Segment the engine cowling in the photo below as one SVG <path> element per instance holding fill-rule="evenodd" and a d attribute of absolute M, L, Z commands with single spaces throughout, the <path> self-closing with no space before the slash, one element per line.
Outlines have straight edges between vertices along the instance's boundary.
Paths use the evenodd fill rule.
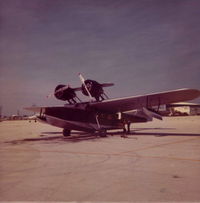
<path fill-rule="evenodd" d="M 98 101 L 101 99 L 99 98 L 103 99 L 102 94 L 103 96 L 104 92 L 101 83 L 100 85 L 97 81 L 91 80 L 87 79 L 89 80 L 85 80 L 85 86 L 83 85 L 82 85 L 81 89 L 82 87 L 82 93 L 87 96 L 89 96 L 89 95 L 85 87 L 86 85 L 87 88 L 88 90 L 92 97 L 93 97 Z"/>
<path fill-rule="evenodd" d="M 68 86 L 61 84 L 59 85 L 55 88 L 54 95 L 57 99 L 65 101 L 69 101 L 70 103 L 71 99 L 73 101 L 76 96 L 75 90 L 73 89 Z"/>

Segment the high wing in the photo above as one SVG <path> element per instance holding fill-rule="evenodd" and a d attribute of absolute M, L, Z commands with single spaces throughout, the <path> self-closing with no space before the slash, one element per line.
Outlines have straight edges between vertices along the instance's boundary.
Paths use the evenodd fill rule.
<path fill-rule="evenodd" d="M 42 114 L 45 113 L 45 110 L 50 109 L 60 109 L 67 108 L 69 107 L 61 106 L 34 106 L 30 107 L 25 107 L 24 109 L 28 111 L 32 111 L 33 112 Z"/>
<path fill-rule="evenodd" d="M 140 96 L 136 96 L 123 98 L 107 100 L 101 102 L 91 103 L 89 105 L 96 110 L 104 111 L 109 112 L 121 112 L 128 111 L 145 107 L 145 108 L 149 108 L 153 106 L 158 106 L 166 104 L 174 103 L 179 102 L 191 100 L 196 98 L 200 96 L 200 91 L 196 89 L 190 89 L 184 88 L 186 89 L 180 89 L 169 91 L 151 94 Z"/>
<path fill-rule="evenodd" d="M 191 100 L 196 98 L 200 96 L 200 91 L 196 89 L 177 89 L 179 90 L 175 90 L 157 93 L 139 96 L 135 96 L 122 98 L 106 100 L 99 102 L 95 102 L 87 103 L 87 108 L 95 109 L 97 111 L 101 111 L 110 112 L 112 113 L 129 111 L 136 109 L 149 108 L 153 106 L 157 106 L 185 101 Z M 64 106 L 50 107 L 45 106 L 43 107 L 28 107 L 24 109 L 35 112 L 42 113 L 48 108 L 68 108 Z"/>

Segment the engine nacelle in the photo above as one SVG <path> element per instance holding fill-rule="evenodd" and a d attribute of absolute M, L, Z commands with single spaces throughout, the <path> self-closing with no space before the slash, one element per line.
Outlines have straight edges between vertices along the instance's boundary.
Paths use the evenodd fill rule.
<path fill-rule="evenodd" d="M 100 85 L 97 81 L 91 80 L 85 80 L 85 82 L 84 82 L 88 90 L 92 97 L 94 97 L 98 102 L 101 98 L 101 100 L 105 99 L 103 97 L 104 92 L 101 83 Z M 87 96 L 89 96 L 89 95 L 84 85 L 82 85 L 82 93 Z"/>
<path fill-rule="evenodd" d="M 65 101 L 68 101 L 70 103 L 76 103 L 75 98 L 76 98 L 76 94 L 74 89 L 73 89 L 68 86 L 60 84 L 61 85 L 59 85 L 55 88 L 54 95 L 57 99 Z"/>

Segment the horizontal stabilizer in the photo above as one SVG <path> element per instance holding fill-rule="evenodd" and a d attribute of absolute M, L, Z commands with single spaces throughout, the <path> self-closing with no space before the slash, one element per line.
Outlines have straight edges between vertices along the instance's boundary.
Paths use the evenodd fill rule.
<path fill-rule="evenodd" d="M 145 108 L 141 108 L 143 109 L 140 109 L 129 111 L 123 113 L 123 115 L 126 115 L 133 118 L 137 117 L 139 118 L 143 118 L 147 120 L 148 121 L 152 121 L 154 117 L 155 118 L 161 120 L 162 120 L 162 116 L 157 113 Z"/>

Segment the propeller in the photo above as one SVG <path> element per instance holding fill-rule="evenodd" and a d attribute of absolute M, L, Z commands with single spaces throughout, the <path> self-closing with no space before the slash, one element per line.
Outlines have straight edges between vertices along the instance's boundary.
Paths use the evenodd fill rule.
<path fill-rule="evenodd" d="M 88 96 L 90 97 L 90 101 L 93 101 L 93 99 L 91 95 L 89 90 L 88 89 L 87 85 L 85 84 L 85 80 L 81 74 L 80 72 L 79 74 L 78 74 L 81 81 L 84 87 L 87 92 Z"/>

